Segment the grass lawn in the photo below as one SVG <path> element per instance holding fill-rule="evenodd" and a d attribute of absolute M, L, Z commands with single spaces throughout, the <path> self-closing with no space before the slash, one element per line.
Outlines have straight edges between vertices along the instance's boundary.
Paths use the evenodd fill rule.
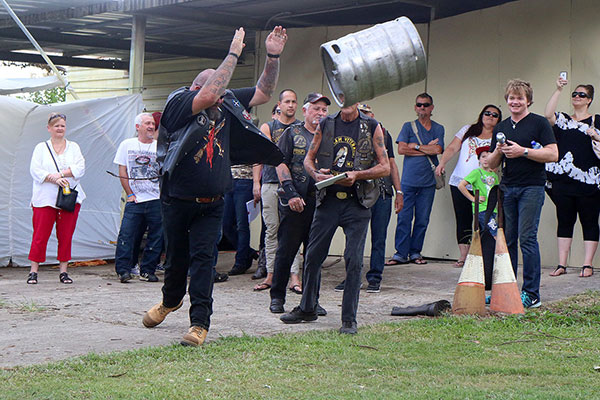
<path fill-rule="evenodd" d="M 257 337 L 226 338 L 212 342 L 201 348 L 188 348 L 177 345 L 101 355 L 92 354 L 62 362 L 29 367 L 0 370 L 0 399 L 406 399 L 600 399 L 600 357 L 600 292 L 587 292 L 564 301 L 526 312 L 524 316 L 475 318 L 446 316 L 441 318 L 408 320 L 359 328 L 359 334 L 353 337 L 340 335 L 336 332 L 312 332 L 304 334 Z"/>

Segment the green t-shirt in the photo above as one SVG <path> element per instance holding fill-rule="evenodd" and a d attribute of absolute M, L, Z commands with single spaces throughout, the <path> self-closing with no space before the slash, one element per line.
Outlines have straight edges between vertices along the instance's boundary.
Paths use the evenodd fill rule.
<path fill-rule="evenodd" d="M 485 196 L 485 202 L 480 203 L 479 212 L 483 212 L 487 209 L 487 205 L 488 195 L 492 187 L 498 184 L 499 180 L 498 175 L 494 172 L 488 172 L 480 168 L 476 168 L 463 179 L 470 183 L 473 189 L 473 195 L 478 188 L 480 196 Z M 497 212 L 497 208 L 493 211 Z"/>

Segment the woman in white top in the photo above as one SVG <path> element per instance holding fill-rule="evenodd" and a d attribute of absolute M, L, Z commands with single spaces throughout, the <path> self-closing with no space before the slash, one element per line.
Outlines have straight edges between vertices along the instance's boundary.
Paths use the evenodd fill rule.
<path fill-rule="evenodd" d="M 71 257 L 71 244 L 81 203 L 85 198 L 85 194 L 79 182 L 85 171 L 85 162 L 80 149 L 76 143 L 65 139 L 66 125 L 66 116 L 62 114 L 51 114 L 49 118 L 47 128 L 50 134 L 50 139 L 35 146 L 30 165 L 30 173 L 33 179 L 33 186 L 31 204 L 33 211 L 33 234 L 29 257 L 31 268 L 27 281 L 28 284 L 37 284 L 39 264 L 46 260 L 46 248 L 55 222 L 58 244 L 57 258 L 60 263 L 59 281 L 67 285 L 73 282 L 67 273 L 67 265 Z M 59 209 L 55 206 L 59 187 L 68 187 L 77 189 L 77 204 L 73 212 L 69 212 Z"/>
<path fill-rule="evenodd" d="M 500 110 L 496 105 L 488 104 L 481 110 L 477 122 L 471 125 L 466 125 L 457 132 L 451 143 L 447 146 L 435 171 L 436 175 L 441 175 L 445 170 L 446 164 L 460 151 L 457 163 L 449 181 L 456 222 L 456 234 L 460 255 L 455 267 L 463 267 L 469 249 L 473 223 L 472 205 L 461 193 L 458 188 L 459 183 L 474 169 L 479 167 L 478 159 L 476 153 L 476 148 L 490 145 L 494 127 L 501 121 L 502 115 Z"/>

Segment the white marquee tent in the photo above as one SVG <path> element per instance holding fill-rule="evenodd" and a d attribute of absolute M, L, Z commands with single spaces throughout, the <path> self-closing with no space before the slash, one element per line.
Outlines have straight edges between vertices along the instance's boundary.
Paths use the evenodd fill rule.
<path fill-rule="evenodd" d="M 80 182 L 87 196 L 82 206 L 73 240 L 72 260 L 82 260 L 114 257 L 115 246 L 120 220 L 120 208 L 121 186 L 118 179 L 107 174 L 106 170 L 118 172 L 113 160 L 118 145 L 123 139 L 135 136 L 134 118 L 143 108 L 141 94 L 46 105 L 40 105 L 0 95 L 0 132 L 4 136 L 0 150 L 0 188 L 0 223 L 4 226 L 0 231 L 0 265 L 5 267 L 12 258 L 13 264 L 24 266 L 29 264 L 28 255 L 32 233 L 32 211 L 30 205 L 32 181 L 29 171 L 30 158 L 36 144 L 48 139 L 47 118 L 52 111 L 67 115 L 67 138 L 78 143 L 86 161 L 86 173 Z M 54 232 L 48 244 L 47 262 L 56 262 L 57 243 Z"/>

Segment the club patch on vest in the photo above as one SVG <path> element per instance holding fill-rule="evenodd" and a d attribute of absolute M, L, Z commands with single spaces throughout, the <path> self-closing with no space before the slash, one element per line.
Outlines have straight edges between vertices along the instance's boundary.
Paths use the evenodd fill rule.
<path fill-rule="evenodd" d="M 242 115 L 246 120 L 251 121 L 252 121 L 252 118 L 249 112 L 245 110 L 243 110 L 242 113 Z"/>
<path fill-rule="evenodd" d="M 239 108 L 240 106 L 241 108 L 241 103 L 236 99 L 237 100 L 233 100 L 232 103 L 234 106 Z"/>
<path fill-rule="evenodd" d="M 293 140 L 294 144 L 294 147 L 302 149 L 306 148 L 307 144 L 307 141 L 305 137 L 300 135 L 296 135 Z"/>

